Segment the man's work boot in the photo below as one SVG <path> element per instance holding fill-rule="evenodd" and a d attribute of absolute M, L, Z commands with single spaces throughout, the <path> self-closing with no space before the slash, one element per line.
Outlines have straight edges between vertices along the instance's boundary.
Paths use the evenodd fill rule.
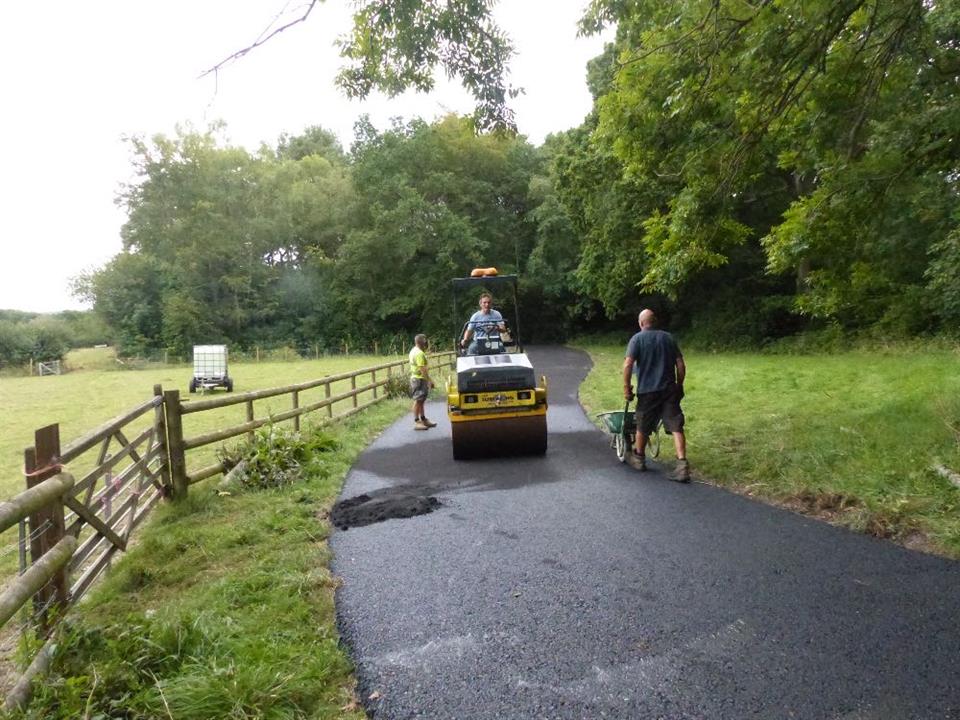
<path fill-rule="evenodd" d="M 641 454 L 635 448 L 632 452 L 635 467 L 640 471 L 647 471 L 646 458 L 645 454 Z"/>
<path fill-rule="evenodd" d="M 436 427 L 436 423 L 431 421 L 424 416 L 424 417 L 421 418 L 420 422 L 422 422 L 427 428 L 431 428 Z"/>
<path fill-rule="evenodd" d="M 689 462 L 685 459 L 679 459 L 677 463 L 675 470 L 671 477 L 672 480 L 683 483 L 689 483 L 691 480 L 691 476 Z"/>
<path fill-rule="evenodd" d="M 429 427 L 420 420 L 416 420 L 414 426 L 414 430 L 419 431 L 425 431 Z"/>

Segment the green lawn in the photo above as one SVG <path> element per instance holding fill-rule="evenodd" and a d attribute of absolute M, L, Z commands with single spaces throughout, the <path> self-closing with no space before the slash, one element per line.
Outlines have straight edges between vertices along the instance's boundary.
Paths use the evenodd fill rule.
<path fill-rule="evenodd" d="M 107 348 L 70 353 L 66 361 L 74 370 L 59 376 L 31 377 L 0 377 L 0 495 L 0 500 L 13 496 L 26 488 L 22 473 L 24 448 L 32 444 L 34 430 L 47 424 L 59 423 L 62 448 L 110 419 L 150 399 L 154 384 L 161 384 L 165 390 L 180 389 L 182 399 L 209 397 L 187 393 L 193 369 L 188 365 L 160 366 L 136 370 L 120 368 Z M 367 355 L 349 355 L 287 362 L 231 363 L 229 372 L 235 381 L 235 392 L 290 385 L 389 362 L 399 358 Z M 183 416 L 185 437 L 241 424 L 246 421 L 245 404 Z M 17 563 L 15 527 L 0 536 L 0 578 L 14 573 Z M 188 472 L 194 472 L 217 461 L 218 443 L 189 451 L 187 455 Z M 291 408 L 291 396 L 285 395 L 254 402 L 257 418 Z M 94 466 L 100 448 L 96 446 L 68 464 L 68 469 L 78 480 Z M 150 425 L 152 418 L 149 412 L 124 430 L 130 439 Z M 324 399 L 323 387 L 300 393 L 300 406 Z M 340 381 L 332 386 L 333 395 L 350 390 L 350 381 Z M 348 410 L 353 405 L 350 399 L 334 405 L 334 414 Z M 244 435 L 226 442 L 231 447 L 246 440 Z M 319 420 L 326 411 L 322 410 L 305 417 Z M 292 421 L 285 421 L 281 426 L 292 427 Z M 219 398 L 224 391 L 214 391 Z"/>
<path fill-rule="evenodd" d="M 0 377 L 0 498 L 11 496 L 25 488 L 22 472 L 24 447 L 32 445 L 33 431 L 47 424 L 59 423 L 62 446 L 151 397 L 154 384 L 161 384 L 165 390 L 180 389 L 182 398 L 191 398 L 187 388 L 193 371 L 189 365 L 165 366 L 136 370 L 121 369 L 105 349 L 73 351 L 67 358 L 68 366 L 81 369 L 58 376 L 32 377 Z M 384 363 L 397 358 L 365 355 L 353 355 L 285 362 L 231 363 L 230 370 L 237 392 L 287 385 Z M 187 436 L 245 422 L 245 407 L 241 404 L 219 410 L 189 415 L 184 418 L 184 431 Z M 289 409 L 290 397 L 284 396 L 256 402 L 258 417 L 265 413 Z M 190 468 L 194 469 L 212 459 L 212 450 L 190 454 Z M 323 388 L 301 394 L 300 405 L 323 398 Z M 79 467 L 71 467 L 75 475 L 86 469 L 82 460 Z M 349 389 L 349 382 L 344 382 L 334 392 Z M 134 427 L 145 426 L 146 419 Z"/>
<path fill-rule="evenodd" d="M 688 455 L 696 472 L 707 481 L 813 513 L 866 532 L 960 557 L 960 491 L 932 470 L 937 463 L 960 470 L 960 353 L 937 350 L 925 353 L 878 353 L 854 352 L 825 356 L 686 353 L 688 376 L 684 409 L 687 419 Z M 581 402 L 592 412 L 622 406 L 622 346 L 583 344 L 596 364 L 581 389 Z M 664 443 L 663 455 L 672 457 L 672 444 Z"/>

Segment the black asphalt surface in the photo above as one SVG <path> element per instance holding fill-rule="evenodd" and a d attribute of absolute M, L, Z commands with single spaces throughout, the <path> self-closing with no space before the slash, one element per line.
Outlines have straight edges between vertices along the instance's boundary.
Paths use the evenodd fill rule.
<path fill-rule="evenodd" d="M 439 427 L 416 433 L 408 416 L 394 425 L 363 453 L 344 484 L 343 499 L 365 493 L 380 499 L 399 493 L 435 496 L 442 504 L 430 514 L 333 531 L 334 572 L 343 580 L 336 602 L 341 634 L 356 663 L 360 698 L 373 718 L 579 718 L 917 720 L 960 718 L 960 563 L 918 553 L 740 497 L 710 485 L 670 483 L 660 471 L 641 473 L 617 462 L 607 436 L 590 423 L 576 400 L 577 387 L 589 369 L 589 357 L 577 351 L 554 347 L 529 350 L 536 369 L 549 377 L 549 447 L 546 457 L 453 462 L 444 403 L 431 401 L 426 410 Z M 691 418 L 690 459 L 696 468 L 695 418 Z"/>

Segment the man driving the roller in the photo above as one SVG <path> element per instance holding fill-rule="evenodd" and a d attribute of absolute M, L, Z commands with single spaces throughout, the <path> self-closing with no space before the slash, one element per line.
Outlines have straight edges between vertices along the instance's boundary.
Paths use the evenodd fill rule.
<path fill-rule="evenodd" d="M 492 308 L 492 296 L 487 291 L 480 295 L 479 303 L 480 309 L 471 316 L 468 322 L 463 336 L 461 340 L 461 347 L 465 347 L 468 355 L 474 355 L 481 354 L 486 343 L 492 335 L 497 335 L 506 331 L 502 316 L 499 311 Z"/>

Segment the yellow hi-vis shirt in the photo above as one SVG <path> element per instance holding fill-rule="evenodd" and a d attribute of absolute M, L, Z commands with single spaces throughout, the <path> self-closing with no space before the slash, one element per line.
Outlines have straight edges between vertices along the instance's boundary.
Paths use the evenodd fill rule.
<path fill-rule="evenodd" d="M 427 365 L 427 360 L 425 352 L 415 345 L 409 354 L 410 370 L 411 378 L 421 379 L 425 379 L 422 371 Z"/>

